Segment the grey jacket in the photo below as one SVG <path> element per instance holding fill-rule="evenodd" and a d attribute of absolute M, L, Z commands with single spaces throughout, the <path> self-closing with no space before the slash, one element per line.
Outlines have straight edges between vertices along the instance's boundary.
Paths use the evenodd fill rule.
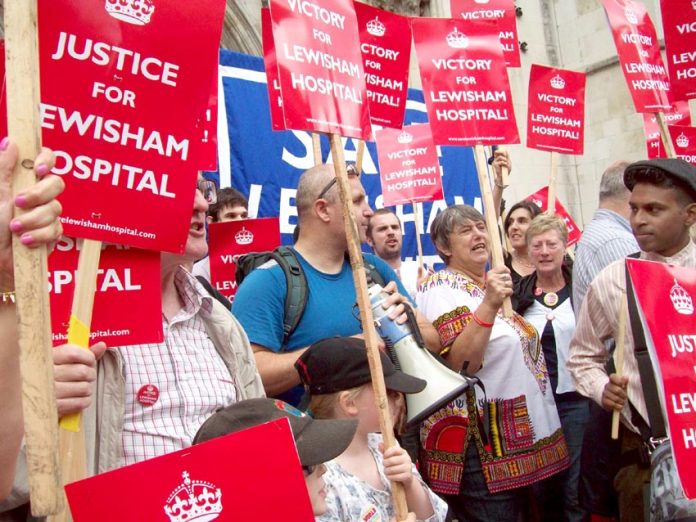
<path fill-rule="evenodd" d="M 96 388 L 92 405 L 83 412 L 83 427 L 87 452 L 87 470 L 90 475 L 102 473 L 120 466 L 122 453 L 122 433 L 125 408 L 125 383 L 122 357 L 117 349 L 109 349 L 99 362 Z M 238 400 L 265 396 L 264 388 L 255 363 L 255 359 L 246 334 L 234 316 L 221 304 L 213 299 L 213 307 L 209 313 L 203 307 L 199 312 L 213 343 L 228 369 L 234 383 Z M 0 504 L 0 522 L 7 522 L 14 519 L 1 514 L 28 501 L 28 485 L 26 479 L 26 463 L 24 457 L 20 455 L 15 483 L 12 493 L 8 499 Z"/>

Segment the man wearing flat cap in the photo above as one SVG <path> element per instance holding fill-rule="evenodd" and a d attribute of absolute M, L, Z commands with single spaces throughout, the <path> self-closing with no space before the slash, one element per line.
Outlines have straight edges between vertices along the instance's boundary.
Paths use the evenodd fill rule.
<path fill-rule="evenodd" d="M 623 375 L 608 374 L 604 366 L 611 357 L 604 342 L 617 337 L 619 310 L 622 294 L 626 289 L 625 260 L 621 259 L 607 266 L 591 283 L 579 314 L 575 335 L 571 343 L 568 367 L 576 382 L 578 391 L 596 402 L 608 411 L 620 410 L 623 427 L 622 453 L 640 446 L 642 442 L 638 425 L 649 426 L 648 415 L 640 376 L 635 354 L 633 336 L 629 323 L 626 328 Z M 696 245 L 691 241 L 689 230 L 696 221 L 696 167 L 680 159 L 657 159 L 633 163 L 625 169 L 624 183 L 631 192 L 629 201 L 631 229 L 640 247 L 640 259 L 696 268 Z M 642 486 L 650 480 L 649 467 L 642 467 L 637 463 L 630 463 L 619 469 L 614 484 L 619 497 L 620 520 L 643 520 Z"/>

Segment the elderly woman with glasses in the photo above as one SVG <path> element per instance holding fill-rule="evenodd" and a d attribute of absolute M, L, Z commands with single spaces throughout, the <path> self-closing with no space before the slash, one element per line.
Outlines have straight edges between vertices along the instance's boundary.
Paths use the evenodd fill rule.
<path fill-rule="evenodd" d="M 549 378 L 564 434 L 569 448 L 571 466 L 567 472 L 549 479 L 535 486 L 535 496 L 544 520 L 559 520 L 580 521 L 586 516 L 579 503 L 578 496 L 578 484 L 583 436 L 589 412 L 588 400 L 578 393 L 566 365 L 568 359 L 570 342 L 575 330 L 575 316 L 571 297 L 572 293 L 571 271 L 564 261 L 568 232 L 563 220 L 556 216 L 541 214 L 534 218 L 527 228 L 525 238 L 529 255 L 535 271 L 520 280 L 515 286 L 514 302 L 516 311 L 535 327 L 539 334 L 549 374 Z"/>
<path fill-rule="evenodd" d="M 567 468 L 569 460 L 536 330 L 517 313 L 510 318 L 502 317 L 501 308 L 504 299 L 511 296 L 513 289 L 510 273 L 506 266 L 485 272 L 490 252 L 488 232 L 482 214 L 472 207 L 456 204 L 438 215 L 431 228 L 431 238 L 447 267 L 429 277 L 419 286 L 416 300 L 419 308 L 436 327 L 443 347 L 442 354 L 450 368 L 477 377 L 482 386 L 476 386 L 432 415 L 421 426 L 422 459 L 424 476 L 433 490 L 443 495 L 457 519 L 470 521 L 515 521 L 525 513 L 529 486 Z"/>

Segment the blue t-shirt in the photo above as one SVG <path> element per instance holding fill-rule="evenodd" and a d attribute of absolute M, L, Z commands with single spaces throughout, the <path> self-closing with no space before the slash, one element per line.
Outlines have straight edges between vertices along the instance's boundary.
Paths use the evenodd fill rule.
<path fill-rule="evenodd" d="M 351 336 L 362 332 L 356 302 L 356 296 L 351 267 L 347 260 L 338 274 L 327 274 L 314 269 L 300 254 L 295 252 L 308 281 L 308 298 L 303 315 L 297 327 L 290 337 L 283 351 L 291 351 L 306 347 L 322 339 L 335 336 Z M 257 268 L 246 277 L 238 289 L 233 304 L 233 313 L 245 330 L 251 343 L 257 344 L 276 352 L 280 352 L 283 338 L 283 321 L 287 286 L 283 270 L 274 261 Z M 385 282 L 396 281 L 401 295 L 409 296 L 393 270 L 382 260 L 371 254 L 364 254 L 366 260 L 373 265 L 382 276 Z M 303 386 L 297 386 L 278 397 L 293 405 L 299 404 L 303 394 Z"/>

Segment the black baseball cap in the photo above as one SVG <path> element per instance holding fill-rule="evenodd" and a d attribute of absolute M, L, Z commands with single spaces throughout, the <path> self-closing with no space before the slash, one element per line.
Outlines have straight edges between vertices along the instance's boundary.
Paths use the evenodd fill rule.
<path fill-rule="evenodd" d="M 256 398 L 238 402 L 216 412 L 203 423 L 193 440 L 193 444 L 199 444 L 212 439 L 279 419 L 288 418 L 294 438 L 302 466 L 314 466 L 328 461 L 340 455 L 349 446 L 357 427 L 357 421 L 344 419 L 318 420 L 313 418 L 281 400 L 266 398 Z"/>
<path fill-rule="evenodd" d="M 295 364 L 301 380 L 309 389 L 311 395 L 328 394 L 353 388 L 371 382 L 371 377 L 366 348 L 364 340 L 351 337 L 333 337 L 314 343 L 299 357 Z M 386 354 L 380 353 L 386 389 L 406 393 L 417 393 L 423 390 L 427 383 L 423 380 L 404 373 L 397 369 Z"/>
<path fill-rule="evenodd" d="M 677 185 L 682 187 L 686 191 L 696 200 L 696 167 L 682 159 L 670 158 L 659 158 L 655 159 L 635 162 L 627 166 L 624 172 L 624 183 L 628 189 L 632 191 L 636 183 L 636 176 L 651 169 L 658 169 L 667 177 L 677 181 Z"/>

